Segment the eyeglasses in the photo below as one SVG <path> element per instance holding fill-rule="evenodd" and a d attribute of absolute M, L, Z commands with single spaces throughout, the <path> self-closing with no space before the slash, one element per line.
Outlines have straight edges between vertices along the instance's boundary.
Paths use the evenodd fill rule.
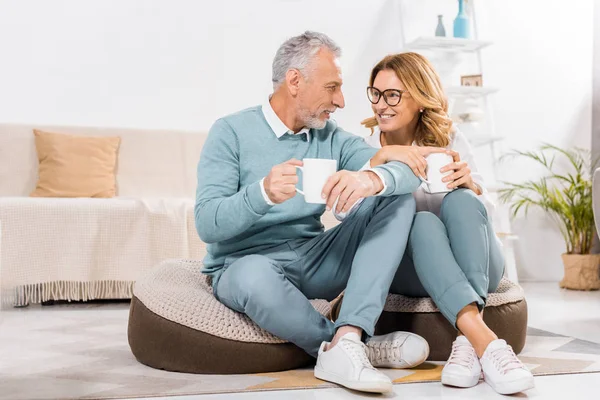
<path fill-rule="evenodd" d="M 371 103 L 376 104 L 380 101 L 381 97 L 383 97 L 386 104 L 390 106 L 395 106 L 399 104 L 401 100 L 403 93 L 408 92 L 407 90 L 389 89 L 385 90 L 382 92 L 374 87 L 367 87 L 367 97 Z"/>

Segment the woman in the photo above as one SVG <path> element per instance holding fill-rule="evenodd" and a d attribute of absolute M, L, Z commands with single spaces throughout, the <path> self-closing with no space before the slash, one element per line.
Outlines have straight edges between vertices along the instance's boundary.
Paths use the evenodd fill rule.
<path fill-rule="evenodd" d="M 482 314 L 487 294 L 496 290 L 504 271 L 504 260 L 500 244 L 494 233 L 485 204 L 492 205 L 487 199 L 482 177 L 477 172 L 470 146 L 462 133 L 454 128 L 447 114 L 447 101 L 437 74 L 427 59 L 417 53 L 403 53 L 385 57 L 372 70 L 367 94 L 375 115 L 362 123 L 374 132 L 366 141 L 375 148 L 382 148 L 375 164 L 398 160 L 409 165 L 417 176 L 426 177 L 426 156 L 443 148 L 455 161 L 442 168 L 442 172 L 453 171 L 444 180 L 453 191 L 447 194 L 428 194 L 421 188 L 414 194 L 417 204 L 417 212 L 411 230 L 407 251 L 391 286 L 390 292 L 415 297 L 430 296 L 443 314 L 458 330 L 459 334 L 452 347 L 451 355 L 442 372 L 442 384 L 460 387 L 471 387 L 477 384 L 482 371 L 486 382 L 498 392 L 504 394 L 516 393 L 534 387 L 533 375 L 517 358 L 511 347 L 497 337 L 483 321 Z"/>

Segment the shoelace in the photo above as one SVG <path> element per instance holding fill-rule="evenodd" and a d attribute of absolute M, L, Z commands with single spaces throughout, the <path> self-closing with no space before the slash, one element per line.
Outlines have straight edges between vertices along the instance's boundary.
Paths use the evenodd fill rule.
<path fill-rule="evenodd" d="M 524 366 L 521 362 L 517 357 L 510 345 L 506 346 L 508 347 L 497 349 L 492 351 L 491 355 L 498 370 L 500 370 L 502 374 L 506 374 L 510 370 L 522 368 Z"/>
<path fill-rule="evenodd" d="M 454 342 L 452 348 L 451 354 L 448 360 L 447 364 L 454 364 L 466 367 L 471 369 L 476 358 L 475 352 L 473 348 L 470 344 L 466 344 Z"/>
<path fill-rule="evenodd" d="M 361 342 L 359 343 L 349 340 L 342 338 L 339 342 L 348 352 L 353 359 L 363 366 L 370 369 L 375 369 L 372 365 L 367 356 L 365 344 Z"/>
<path fill-rule="evenodd" d="M 395 352 L 398 348 L 398 346 L 394 346 L 388 342 L 379 342 L 375 343 L 371 343 L 367 346 L 367 350 L 370 352 L 371 358 L 377 360 L 377 362 L 381 362 L 388 361 L 395 357 Z"/>

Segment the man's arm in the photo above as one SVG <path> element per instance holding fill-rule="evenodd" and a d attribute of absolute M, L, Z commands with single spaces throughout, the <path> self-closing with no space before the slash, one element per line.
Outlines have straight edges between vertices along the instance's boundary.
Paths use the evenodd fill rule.
<path fill-rule="evenodd" d="M 343 217 L 362 198 L 373 196 L 389 196 L 413 193 L 420 186 L 421 182 L 406 164 L 399 162 L 392 162 L 372 168 L 365 169 L 370 161 L 378 152 L 358 137 L 343 131 L 339 130 L 334 133 L 340 152 L 339 157 L 341 170 L 329 178 L 323 189 L 323 195 L 327 200 L 327 210 L 334 210 L 335 218 Z"/>
<path fill-rule="evenodd" d="M 412 193 L 417 190 L 421 183 L 420 181 L 406 164 L 399 162 L 392 162 L 380 165 L 365 171 L 372 171 L 383 180 L 383 190 L 376 195 L 388 196 Z M 361 138 L 339 129 L 334 134 L 334 138 L 337 139 L 341 150 L 340 157 L 340 170 L 359 171 L 372 159 L 376 156 L 378 150 L 370 146 Z"/>
<path fill-rule="evenodd" d="M 231 127 L 223 120 L 218 120 L 211 128 L 200 158 L 197 171 L 198 182 L 196 194 L 195 213 L 195 221 L 196 229 L 201 239 L 206 243 L 212 243 L 230 239 L 246 231 L 272 207 L 265 200 L 261 192 L 260 180 L 240 189 L 239 187 L 240 173 L 238 140 Z"/>
<path fill-rule="evenodd" d="M 415 175 L 409 166 L 403 163 L 394 161 L 372 168 L 371 170 L 377 173 L 378 177 L 383 177 L 384 189 L 375 195 L 379 196 L 389 196 L 407 194 L 415 192 L 421 184 L 421 181 Z"/>

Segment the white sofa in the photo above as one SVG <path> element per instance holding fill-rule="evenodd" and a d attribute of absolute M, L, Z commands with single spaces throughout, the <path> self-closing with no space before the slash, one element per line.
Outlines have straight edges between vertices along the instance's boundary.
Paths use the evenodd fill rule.
<path fill-rule="evenodd" d="M 207 134 L 203 132 L 192 132 L 79 127 L 33 126 L 0 124 L 0 306 L 19 306 L 51 300 L 131 299 L 133 284 L 143 271 L 166 259 L 179 258 L 202 259 L 206 253 L 205 244 L 199 239 L 195 227 L 193 209 L 195 196 L 197 163 Z M 34 128 L 57 133 L 121 137 L 117 167 L 117 197 L 108 199 L 75 198 L 36 198 L 28 197 L 36 185 L 38 165 L 33 133 Z M 329 229 L 338 223 L 330 212 L 323 216 L 323 224 Z"/>
<path fill-rule="evenodd" d="M 196 166 L 207 133 L 196 132 L 70 127 L 13 125 L 0 124 L 0 293 L 3 305 L 23 305 L 50 300 L 75 300 L 131 298 L 133 284 L 140 273 L 166 258 L 202 258 L 206 251 L 195 230 L 193 211 L 196 183 Z M 28 198 L 36 183 L 38 164 L 32 128 L 59 133 L 121 137 L 117 168 L 117 197 L 108 199 L 76 198 Z"/>

